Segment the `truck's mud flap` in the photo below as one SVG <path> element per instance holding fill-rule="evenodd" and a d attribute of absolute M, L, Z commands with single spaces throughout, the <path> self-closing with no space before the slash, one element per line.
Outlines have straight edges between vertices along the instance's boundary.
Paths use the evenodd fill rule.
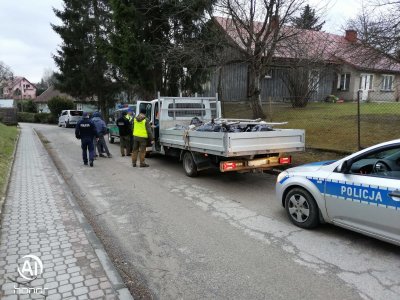
<path fill-rule="evenodd" d="M 198 172 L 199 171 L 200 171 L 208 169 L 215 168 L 215 167 L 211 162 L 208 156 L 205 156 L 205 154 L 194 152 L 192 152 L 193 158 L 196 164 Z"/>

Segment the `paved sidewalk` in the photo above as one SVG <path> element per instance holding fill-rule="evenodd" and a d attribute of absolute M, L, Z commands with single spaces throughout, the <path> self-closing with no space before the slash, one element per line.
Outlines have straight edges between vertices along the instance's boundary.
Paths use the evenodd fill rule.
<path fill-rule="evenodd" d="M 8 192 L 3 213 L 0 240 L 0 299 L 132 299 L 110 262 L 102 247 L 88 225 L 80 210 L 75 204 L 42 144 L 31 128 L 23 127 L 21 133 Z"/>

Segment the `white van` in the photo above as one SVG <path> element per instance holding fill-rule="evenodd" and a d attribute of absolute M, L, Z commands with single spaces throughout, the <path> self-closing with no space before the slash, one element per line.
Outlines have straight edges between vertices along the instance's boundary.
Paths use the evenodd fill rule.
<path fill-rule="evenodd" d="M 83 115 L 83 111 L 79 110 L 63 110 L 60 115 L 59 117 L 58 124 L 59 127 L 63 126 L 66 128 L 71 126 L 75 126 L 79 120 L 81 120 Z"/>

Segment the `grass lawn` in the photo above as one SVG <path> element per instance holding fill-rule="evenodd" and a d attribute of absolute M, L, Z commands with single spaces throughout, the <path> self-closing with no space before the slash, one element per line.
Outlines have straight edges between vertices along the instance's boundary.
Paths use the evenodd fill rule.
<path fill-rule="evenodd" d="M 286 121 L 289 123 L 281 128 L 297 128 L 306 130 L 306 147 L 334 150 L 348 151 L 352 152 L 357 150 L 357 103 L 342 103 L 338 104 L 330 103 L 310 103 L 306 108 L 293 108 L 288 104 L 282 104 L 264 105 L 263 108 L 267 115 L 267 121 L 280 122 Z M 399 130 L 400 128 L 400 103 L 362 103 L 360 107 L 361 117 L 361 147 L 367 147 L 385 141 L 393 139 L 400 138 Z M 224 116 L 232 118 L 251 118 L 251 110 L 244 104 L 224 103 L 223 108 Z"/>
<path fill-rule="evenodd" d="M 17 136 L 18 130 L 16 126 L 7 126 L 1 123 L 0 124 L 0 198 L 4 187 L 7 174 L 11 160 L 15 145 Z"/>

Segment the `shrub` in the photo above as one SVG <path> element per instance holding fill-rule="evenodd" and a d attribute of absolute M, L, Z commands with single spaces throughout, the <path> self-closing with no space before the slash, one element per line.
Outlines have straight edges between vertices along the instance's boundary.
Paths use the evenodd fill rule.
<path fill-rule="evenodd" d="M 35 113 L 25 112 L 18 112 L 17 114 L 17 118 L 18 122 L 23 122 L 34 123 L 35 121 Z"/>
<path fill-rule="evenodd" d="M 35 103 L 31 100 L 18 100 L 17 103 L 17 107 L 19 112 L 25 112 L 36 113 L 37 111 L 37 107 Z"/>
<path fill-rule="evenodd" d="M 58 117 L 61 113 L 62 110 L 74 109 L 75 106 L 72 100 L 69 99 L 64 97 L 63 97 L 58 96 L 54 97 L 48 101 L 48 106 L 50 110 L 54 117 Z"/>
<path fill-rule="evenodd" d="M 17 118 L 18 122 L 36 123 L 40 123 L 44 124 L 48 123 L 51 124 L 55 124 L 58 122 L 58 118 L 54 117 L 51 113 L 36 113 L 22 112 L 18 112 L 17 114 Z"/>
<path fill-rule="evenodd" d="M 49 120 L 49 119 L 51 115 L 51 113 L 37 113 L 34 115 L 34 119 L 35 123 L 50 123 Z"/>

